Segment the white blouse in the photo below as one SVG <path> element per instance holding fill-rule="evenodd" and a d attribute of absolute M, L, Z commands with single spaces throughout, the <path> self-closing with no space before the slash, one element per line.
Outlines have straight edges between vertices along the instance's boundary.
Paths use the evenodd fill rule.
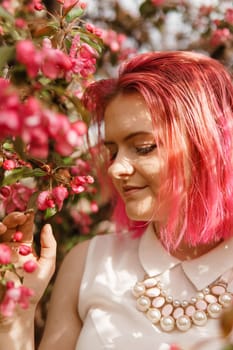
<path fill-rule="evenodd" d="M 222 343 L 218 338 L 220 331 L 217 319 L 208 319 L 206 326 L 192 326 L 188 331 L 184 332 L 176 330 L 169 332 L 163 332 L 159 326 L 153 325 L 143 312 L 138 311 L 136 307 L 136 300 L 132 293 L 132 289 L 136 282 L 144 279 L 145 274 L 152 276 L 159 276 L 160 281 L 165 284 L 168 293 L 179 300 L 190 299 L 197 291 L 207 287 L 222 275 L 228 282 L 228 290 L 233 292 L 233 239 L 222 243 L 208 253 L 196 259 L 183 262 L 168 254 L 154 234 L 153 227 L 149 226 L 141 238 L 133 239 L 126 234 L 119 236 L 115 234 L 110 234 L 93 238 L 90 244 L 80 290 L 78 310 L 83 323 L 83 327 L 76 346 L 76 350 L 99 350 L 104 349 L 125 350 L 169 350 L 172 344 L 177 344 L 185 350 L 189 350 L 196 345 L 196 350 L 221 350 Z M 204 341 L 206 346 L 197 345 Z"/>

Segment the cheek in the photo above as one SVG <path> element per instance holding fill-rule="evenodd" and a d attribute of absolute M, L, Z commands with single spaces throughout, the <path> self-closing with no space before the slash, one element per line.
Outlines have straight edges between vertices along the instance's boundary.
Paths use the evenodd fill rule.
<path fill-rule="evenodd" d="M 146 179 L 151 188 L 156 188 L 156 190 L 161 182 L 162 174 L 164 170 L 164 162 L 163 162 L 156 157 L 152 160 L 147 160 L 141 163 L 140 166 L 140 172 L 142 176 Z"/>

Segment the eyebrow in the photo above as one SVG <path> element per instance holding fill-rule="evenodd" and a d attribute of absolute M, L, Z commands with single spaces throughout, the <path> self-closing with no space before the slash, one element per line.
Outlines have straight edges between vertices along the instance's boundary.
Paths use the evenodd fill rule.
<path fill-rule="evenodd" d="M 128 135 L 122 140 L 127 141 L 139 135 L 149 135 L 152 133 L 148 132 L 138 131 L 139 132 L 135 132 Z M 105 146 L 115 144 L 115 142 L 104 140 L 104 142 L 103 142 Z"/>

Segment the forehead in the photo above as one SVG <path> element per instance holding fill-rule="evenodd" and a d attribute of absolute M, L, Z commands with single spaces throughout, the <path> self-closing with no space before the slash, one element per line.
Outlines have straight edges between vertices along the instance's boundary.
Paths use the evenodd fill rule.
<path fill-rule="evenodd" d="M 110 138 L 112 134 L 120 133 L 124 134 L 136 132 L 148 132 L 152 133 L 153 129 L 151 116 L 147 106 L 142 96 L 138 93 L 121 93 L 114 97 L 108 104 L 105 110 L 104 116 L 105 136 Z"/>

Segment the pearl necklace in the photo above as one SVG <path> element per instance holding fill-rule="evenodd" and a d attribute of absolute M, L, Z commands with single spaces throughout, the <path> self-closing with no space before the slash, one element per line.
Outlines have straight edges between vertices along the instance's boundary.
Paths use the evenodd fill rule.
<path fill-rule="evenodd" d="M 137 299 L 136 304 L 138 310 L 145 313 L 149 320 L 154 324 L 159 324 L 162 330 L 166 332 L 169 332 L 175 329 L 184 332 L 189 330 L 192 325 L 200 326 L 204 326 L 209 318 L 219 318 L 223 308 L 229 307 L 232 303 L 233 298 L 231 293 L 227 291 L 227 284 L 223 281 L 219 280 L 200 291 L 197 292 L 196 296 L 191 298 L 190 301 L 186 300 L 181 301 L 173 298 L 172 296 L 168 294 L 163 285 L 156 277 L 150 277 L 146 276 L 144 280 L 136 283 L 132 290 L 133 294 Z"/>

